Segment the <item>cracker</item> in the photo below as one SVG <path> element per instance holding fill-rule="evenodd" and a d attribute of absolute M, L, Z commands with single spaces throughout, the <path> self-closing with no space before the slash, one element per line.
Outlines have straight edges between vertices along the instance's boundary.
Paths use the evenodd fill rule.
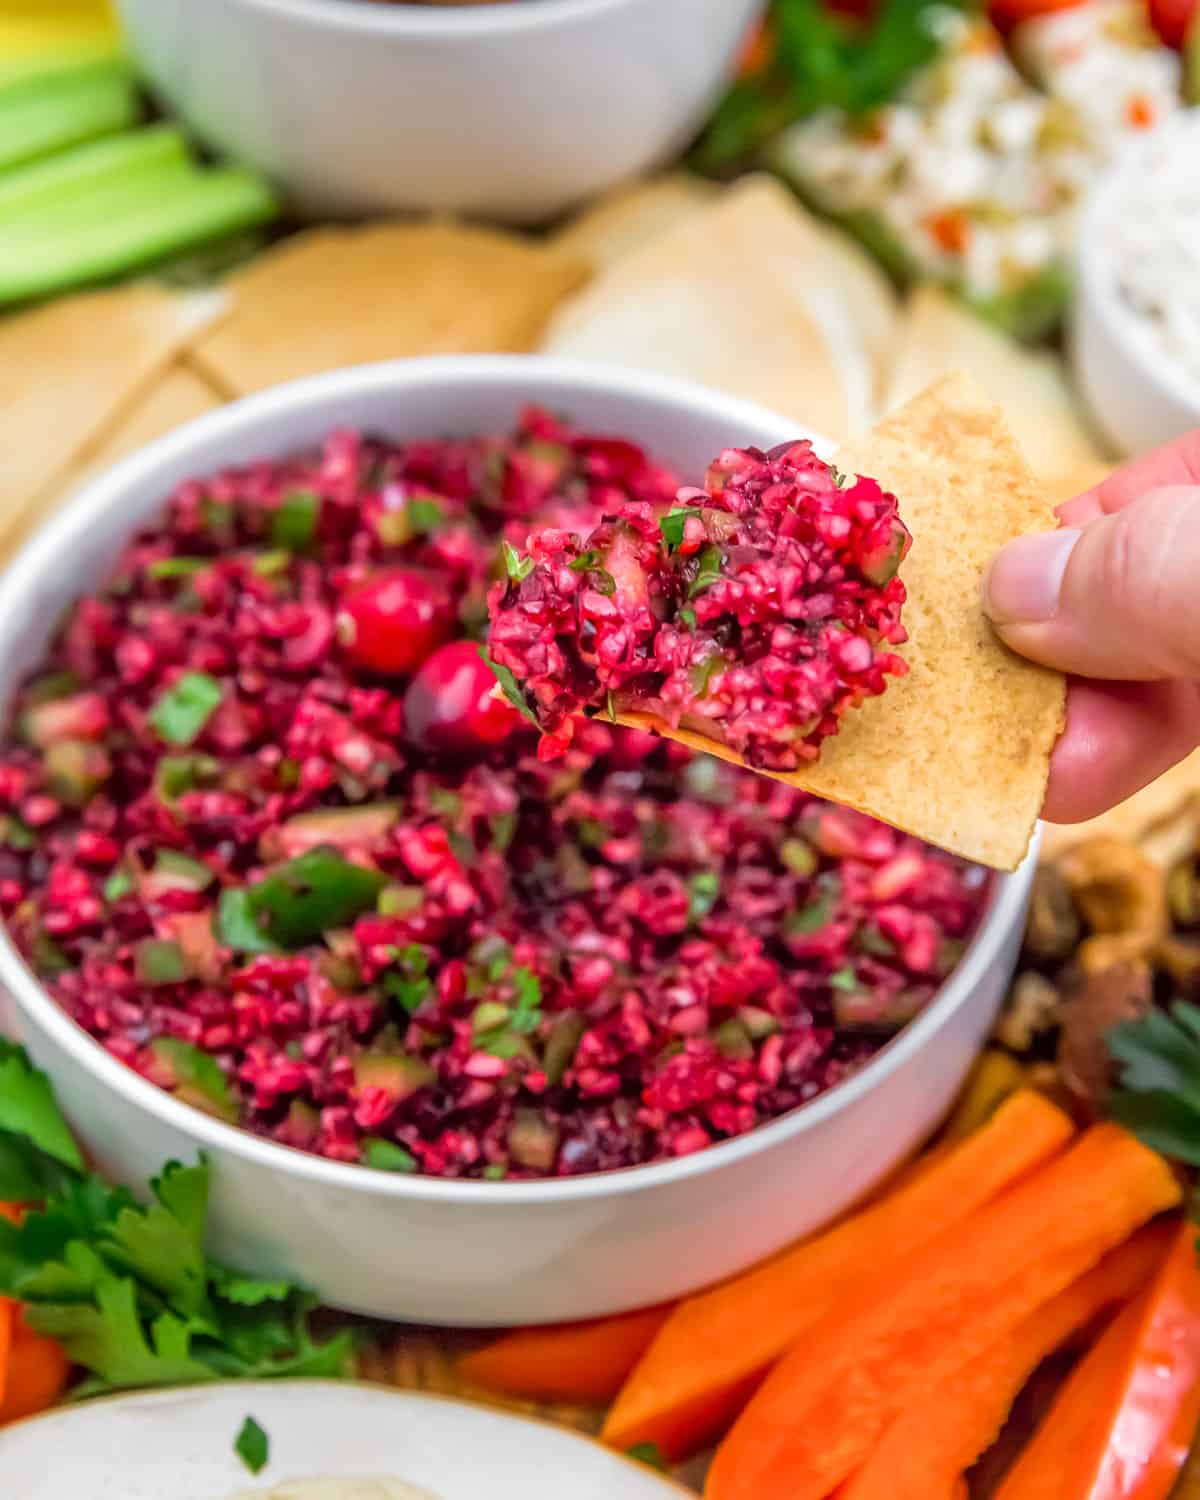
<path fill-rule="evenodd" d="M 226 283 L 236 300 L 231 317 L 195 351 L 196 365 L 227 394 L 237 397 L 285 381 L 346 366 L 400 357 L 454 353 L 525 352 L 534 347 L 554 306 L 588 277 L 586 263 L 555 248 L 501 232 L 436 221 L 311 231 L 258 258 Z"/>
<path fill-rule="evenodd" d="M 729 191 L 624 256 L 557 312 L 542 345 L 544 352 L 631 367 L 696 381 L 772 408 L 818 434 L 840 442 L 861 426 L 861 391 L 871 385 L 867 354 L 848 332 L 849 350 L 837 345 L 798 289 L 799 278 L 783 267 L 784 258 L 756 235 L 754 212 L 742 213 L 742 201 Z"/>
<path fill-rule="evenodd" d="M 1088 427 L 1068 382 L 1062 359 L 1050 351 L 1024 348 L 934 286 L 925 286 L 910 296 L 897 334 L 884 399 L 885 411 L 899 406 L 943 376 L 962 370 L 1001 408 L 1031 468 L 1058 502 L 1086 488 L 1108 469 L 1099 442 Z"/>
<path fill-rule="evenodd" d="M 1019 658 L 1002 645 L 980 610 L 980 578 L 993 553 L 1013 536 L 1053 528 L 1054 515 L 996 409 L 964 377 L 950 377 L 919 396 L 838 457 L 841 468 L 874 477 L 900 498 L 901 514 L 915 539 L 901 572 L 909 592 L 903 618 L 911 638 L 901 649 L 910 673 L 846 716 L 839 734 L 824 742 L 819 760 L 797 773 L 776 773 L 778 779 L 869 814 L 951 852 L 1000 869 L 1014 870 L 1027 851 L 1048 780 L 1050 753 L 1065 720 L 1065 678 Z M 671 737 L 736 763 L 736 755 L 694 734 L 665 730 Z M 622 717 L 631 727 L 661 729 L 642 715 Z"/>
<path fill-rule="evenodd" d="M 162 372 L 225 309 L 222 294 L 209 292 L 182 297 L 146 283 L 134 285 L 62 299 L 0 322 L 0 533 L 21 524 L 22 517 L 59 478 L 67 476 L 88 446 L 100 443 Z"/>
<path fill-rule="evenodd" d="M 712 202 L 721 190 L 707 179 L 680 171 L 639 182 L 610 192 L 565 225 L 554 237 L 554 243 L 563 251 L 586 260 L 594 270 L 606 269 L 672 227 L 678 225 L 686 216 Z"/>

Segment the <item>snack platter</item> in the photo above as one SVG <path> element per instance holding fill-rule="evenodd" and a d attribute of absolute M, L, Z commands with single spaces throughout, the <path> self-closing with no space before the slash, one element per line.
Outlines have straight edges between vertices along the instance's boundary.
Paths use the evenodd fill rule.
<path fill-rule="evenodd" d="M 1118 442 L 1081 366 L 1078 226 L 1109 171 L 1150 140 L 1195 147 L 1200 20 L 1144 0 L 885 6 L 878 15 L 775 0 L 753 26 L 687 154 L 527 229 L 444 213 L 301 220 L 263 171 L 215 157 L 185 118 L 148 99 L 106 7 L 73 0 L 54 24 L 0 10 L 0 539 L 16 624 L 0 747 L 0 1443 L 35 1475 L 64 1397 L 207 1386 L 225 1464 L 195 1458 L 194 1500 L 248 1493 L 307 1500 L 282 1430 L 289 1375 L 301 1404 L 337 1376 L 536 1421 L 495 1437 L 500 1500 L 535 1478 L 541 1422 L 593 1439 L 578 1473 L 599 1494 L 701 1493 L 710 1500 L 1006 1500 L 1200 1496 L 1200 1284 L 1189 1205 L 1200 1154 L 1200 751 L 1091 824 L 1037 826 L 1067 683 L 1006 649 L 980 614 L 979 580 L 993 555 L 1116 467 Z M 561 1253 L 523 1265 L 520 1224 L 491 1221 L 511 1303 L 444 1233 L 457 1193 L 482 1246 L 488 1193 L 544 1210 L 557 1186 L 603 1201 L 605 1178 L 685 1183 L 710 1157 L 731 1175 L 770 1139 L 789 1181 L 803 1160 L 802 1115 L 845 1133 L 862 1098 L 912 1069 L 885 1169 L 847 1146 L 845 1191 L 810 1184 L 793 1214 L 709 1254 L 723 1226 L 709 1203 L 692 1274 L 664 1244 L 580 1302 L 564 1269 L 593 1233 L 551 1220 Z M 1145 349 L 1186 389 L 1196 354 L 1164 288 L 1183 264 L 1114 229 L 1112 284 Z M 466 1478 L 430 1444 L 420 1475 L 384 1445 L 373 1468 L 341 1450 L 314 1499 L 457 1500 Z M 475 1316 L 389 1293 L 373 1238 L 403 1231 L 426 1220 L 402 1255 L 453 1261 Z M 340 1249 L 363 1290 L 318 1299 L 288 1249 L 299 1224 L 331 1223 L 330 1189 L 351 1219 Z M 418 361 L 447 418 L 385 417 L 386 390 L 335 373 L 381 361 Z M 283 1226 L 252 1227 L 258 1164 L 289 1185 Z M 660 399 L 682 436 L 589 416 Z M 1132 1440 L 1146 1489 L 1098 1488 Z M 395 405 L 439 410 L 398 363 Z M 758 710 L 784 678 L 800 727 Z M 1163 192 L 1187 200 L 1175 154 L 1160 144 Z M 395 1420 L 441 1433 L 442 1416 L 417 1402 Z M 377 1200 L 355 1234 L 356 1175 Z M 475 1441 L 447 1407 L 445 1445 Z M 370 1488 L 383 1465 L 419 1488 Z M 1029 891 L 1025 934 L 1000 930 Z M 547 1474 L 575 1461 L 546 1438 Z"/>

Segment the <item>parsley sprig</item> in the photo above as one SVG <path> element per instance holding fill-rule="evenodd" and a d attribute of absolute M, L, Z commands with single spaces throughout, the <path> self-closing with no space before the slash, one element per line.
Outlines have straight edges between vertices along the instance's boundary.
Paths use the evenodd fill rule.
<path fill-rule="evenodd" d="M 148 1202 L 88 1171 L 46 1079 L 20 1048 L 0 1039 L 0 1200 L 40 1203 L 17 1226 L 0 1219 L 0 1292 L 26 1303 L 25 1318 L 34 1329 L 61 1342 L 69 1358 L 89 1373 L 75 1394 L 236 1378 L 347 1374 L 352 1348 L 348 1332 L 319 1343 L 313 1340 L 308 1320 L 316 1299 L 291 1283 L 245 1277 L 206 1256 L 203 1246 L 208 1207 L 209 1167 L 203 1159 L 190 1166 L 171 1161 L 151 1183 Z"/>
<path fill-rule="evenodd" d="M 1108 1036 L 1109 1049 L 1119 1065 L 1119 1087 L 1108 1100 L 1108 1114 L 1153 1148 L 1191 1166 L 1200 1166 L 1200 1007 L 1178 1000 L 1168 1011 L 1153 1009 L 1145 1017 L 1115 1028 Z"/>

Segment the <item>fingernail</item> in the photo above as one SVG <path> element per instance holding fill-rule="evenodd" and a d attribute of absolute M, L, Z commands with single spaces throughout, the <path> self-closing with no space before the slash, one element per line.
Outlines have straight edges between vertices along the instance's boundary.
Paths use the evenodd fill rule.
<path fill-rule="evenodd" d="M 1071 552 L 1082 533 L 1077 529 L 1061 529 L 1057 531 L 1020 537 L 1005 546 L 994 558 L 984 581 L 983 601 L 985 613 L 997 624 L 1035 623 L 1051 619 L 1057 610 L 1063 577 Z"/>

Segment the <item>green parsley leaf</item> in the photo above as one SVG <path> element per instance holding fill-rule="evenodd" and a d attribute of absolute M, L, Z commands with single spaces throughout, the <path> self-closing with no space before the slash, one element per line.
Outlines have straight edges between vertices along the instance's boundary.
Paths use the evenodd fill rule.
<path fill-rule="evenodd" d="M 252 572 L 261 577 L 271 577 L 285 572 L 291 564 L 293 556 L 292 552 L 285 549 L 274 549 L 254 554 L 251 563 Z"/>
<path fill-rule="evenodd" d="M 678 613 L 678 619 L 687 629 L 693 632 L 697 629 L 698 622 L 695 610 L 689 606 L 681 609 Z"/>
<path fill-rule="evenodd" d="M 626 1450 L 626 1455 L 630 1458 L 649 1467 L 664 1473 L 669 1473 L 667 1462 L 657 1444 L 652 1441 L 645 1441 L 633 1445 Z"/>
<path fill-rule="evenodd" d="M 601 554 L 595 550 L 587 550 L 568 565 L 570 570 L 576 572 L 585 572 L 598 566 L 601 561 Z"/>
<path fill-rule="evenodd" d="M 526 1035 L 534 1031 L 542 1019 L 541 1002 L 542 998 L 540 982 L 535 974 L 526 967 L 522 966 L 514 969 L 511 978 L 515 993 L 515 1003 L 509 1027 L 520 1034 Z"/>
<path fill-rule="evenodd" d="M 256 1475 L 264 1469 L 269 1461 L 270 1441 L 268 1435 L 252 1416 L 247 1415 L 234 1441 L 234 1450 L 245 1466 L 251 1473 Z"/>
<path fill-rule="evenodd" d="M 690 923 L 695 924 L 709 914 L 718 899 L 720 884 L 719 874 L 714 870 L 701 870 L 692 875 L 688 882 L 688 915 Z"/>
<path fill-rule="evenodd" d="M 852 967 L 847 966 L 834 971 L 831 975 L 829 981 L 831 988 L 844 992 L 852 993 L 859 988 L 857 979 Z"/>
<path fill-rule="evenodd" d="M 1108 1114 L 1151 1147 L 1190 1165 L 1200 1165 L 1200 1007 L 1178 1000 L 1168 1012 L 1156 1009 L 1140 1019 L 1115 1028 L 1107 1037 L 1109 1050 L 1120 1067 L 1119 1088 L 1108 1099 Z"/>
<path fill-rule="evenodd" d="M 123 867 L 118 867 L 107 878 L 102 888 L 102 892 L 105 899 L 110 902 L 115 902 L 119 900 L 133 889 L 134 884 L 131 874 Z"/>
<path fill-rule="evenodd" d="M 148 714 L 148 720 L 163 740 L 175 745 L 187 746 L 194 742 L 222 699 L 222 689 L 219 683 L 208 674 L 188 671 L 160 695 Z"/>
<path fill-rule="evenodd" d="M 367 1166 L 379 1170 L 406 1173 L 411 1173 L 417 1170 L 418 1163 L 412 1154 L 397 1144 L 382 1138 L 366 1138 L 362 1144 L 362 1159 Z"/>
<path fill-rule="evenodd" d="M 534 559 L 529 556 L 523 558 L 508 541 L 504 540 L 502 544 L 502 553 L 507 575 L 511 581 L 519 583 L 529 576 L 535 565 Z"/>
<path fill-rule="evenodd" d="M 32 1067 L 22 1049 L 0 1038 L 0 1131 L 25 1138 L 43 1154 L 77 1171 L 83 1171 L 84 1163 L 78 1147 L 57 1106 L 49 1081 L 45 1075 Z"/>
<path fill-rule="evenodd" d="M 840 893 L 840 880 L 836 874 L 831 873 L 818 879 L 815 899 L 807 905 L 792 913 L 785 919 L 784 928 L 785 936 L 803 936 L 819 931 L 832 919 Z"/>
<path fill-rule="evenodd" d="M 159 1066 L 167 1072 L 177 1097 L 217 1117 L 232 1122 L 236 1122 L 237 1108 L 227 1078 L 216 1059 L 208 1052 L 179 1038 L 163 1036 L 151 1041 L 150 1048 Z"/>
<path fill-rule="evenodd" d="M 432 980 L 428 977 L 429 957 L 419 945 L 412 944 L 397 952 L 395 958 L 396 967 L 384 976 L 383 987 L 386 994 L 397 1001 L 408 1014 L 416 1013 L 432 991 Z"/>
<path fill-rule="evenodd" d="M 697 573 L 689 588 L 688 598 L 692 599 L 720 579 L 724 555 L 719 547 L 710 544 L 703 549 L 699 556 Z"/>
<path fill-rule="evenodd" d="M 602 568 L 596 568 L 592 570 L 590 582 L 593 590 L 605 597 L 613 597 L 616 592 L 616 581 L 611 572 Z"/>
<path fill-rule="evenodd" d="M 659 520 L 659 527 L 666 545 L 672 549 L 679 547 L 682 543 L 686 521 L 690 518 L 703 516 L 702 510 L 694 507 L 675 507 Z"/>
<path fill-rule="evenodd" d="M 489 657 L 485 647 L 480 646 L 479 650 L 482 659 L 496 678 L 507 700 L 535 727 L 540 727 L 536 717 L 528 705 L 513 673 L 508 667 L 499 665 Z"/>
<path fill-rule="evenodd" d="M 413 531 L 418 534 L 427 534 L 435 530 L 445 520 L 445 513 L 441 504 L 431 496 L 415 496 L 407 501 L 405 512 Z"/>
<path fill-rule="evenodd" d="M 301 551 L 313 542 L 318 527 L 322 502 L 319 494 L 309 491 L 293 491 L 285 496 L 272 518 L 270 540 L 272 548 L 288 552 Z"/>

